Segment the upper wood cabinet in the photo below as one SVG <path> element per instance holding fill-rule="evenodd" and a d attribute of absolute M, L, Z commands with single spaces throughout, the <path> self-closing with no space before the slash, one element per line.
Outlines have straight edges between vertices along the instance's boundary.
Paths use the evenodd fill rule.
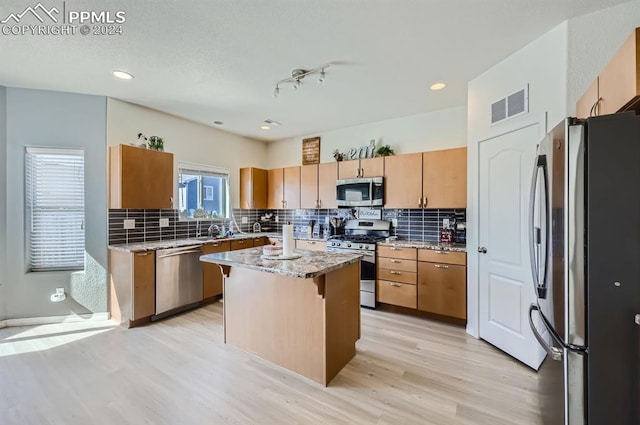
<path fill-rule="evenodd" d="M 423 152 L 423 197 L 422 204 L 423 208 L 466 208 L 467 202 L 467 147 L 427 152 Z"/>
<path fill-rule="evenodd" d="M 331 209 L 332 208 L 337 208 L 336 196 L 337 162 L 300 166 L 300 208 L 310 209 L 321 208 Z"/>
<path fill-rule="evenodd" d="M 467 173 L 467 148 L 456 148 L 420 153 L 391 156 L 384 157 L 385 195 L 385 208 L 466 208 L 467 191 L 466 187 Z"/>
<path fill-rule="evenodd" d="M 375 158 L 369 158 L 357 160 L 344 161 L 338 162 L 338 178 L 341 179 L 357 178 L 362 177 L 378 177 L 384 175 L 384 157 L 377 157 Z"/>
<path fill-rule="evenodd" d="M 286 168 L 273 169 L 268 171 L 267 180 L 268 193 L 267 200 L 267 209 L 295 209 L 300 208 L 300 167 L 288 167 Z"/>
<path fill-rule="evenodd" d="M 636 28 L 616 53 L 610 61 L 576 104 L 576 115 L 580 118 L 585 118 L 594 115 L 602 115 L 635 109 L 640 110 L 640 28 Z"/>
<path fill-rule="evenodd" d="M 384 206 L 387 208 L 420 208 L 422 196 L 422 164 L 423 162 L 422 153 L 416 153 L 412 154 L 408 154 L 384 157 L 384 175 L 385 179 L 384 184 L 385 195 Z"/>
<path fill-rule="evenodd" d="M 173 208 L 174 181 L 173 167 L 174 163 L 173 154 L 162 152 L 122 144 L 109 147 L 109 208 L 127 208 L 150 209 Z"/>
<path fill-rule="evenodd" d="M 599 86 L 599 82 L 597 77 L 584 94 L 578 101 L 576 105 L 576 116 L 579 118 L 587 118 L 594 115 L 598 115 Z"/>
<path fill-rule="evenodd" d="M 252 167 L 250 168 L 244 168 L 240 169 L 240 209 L 263 209 L 267 208 L 267 170 Z"/>

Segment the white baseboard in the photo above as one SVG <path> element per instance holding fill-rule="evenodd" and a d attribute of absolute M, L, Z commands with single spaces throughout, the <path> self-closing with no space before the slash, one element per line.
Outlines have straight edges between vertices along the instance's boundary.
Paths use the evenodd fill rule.
<path fill-rule="evenodd" d="M 7 319 L 3 321 L 0 321 L 0 328 L 7 327 L 27 326 L 51 324 L 62 323 L 82 322 L 87 321 L 110 321 L 110 315 L 107 311 L 103 313 L 83 314 L 79 315 L 75 314 L 60 316 L 37 317 L 31 318 Z"/>

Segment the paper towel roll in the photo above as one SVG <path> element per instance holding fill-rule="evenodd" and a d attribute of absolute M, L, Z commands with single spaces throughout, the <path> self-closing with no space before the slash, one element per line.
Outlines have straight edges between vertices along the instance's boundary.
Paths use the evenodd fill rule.
<path fill-rule="evenodd" d="M 294 240 L 294 236 L 293 225 L 289 224 L 283 226 L 283 256 L 288 257 L 286 256 L 291 256 L 294 252 L 295 244 Z"/>

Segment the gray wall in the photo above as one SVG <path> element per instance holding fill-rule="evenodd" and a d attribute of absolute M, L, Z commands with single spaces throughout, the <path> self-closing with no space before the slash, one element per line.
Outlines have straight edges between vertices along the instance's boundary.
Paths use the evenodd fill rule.
<path fill-rule="evenodd" d="M 5 168 L 6 160 L 6 88 L 0 85 L 0 320 L 4 319 L 6 315 L 6 224 L 6 166 Z"/>
<path fill-rule="evenodd" d="M 636 27 L 640 26 L 640 1 L 636 0 L 575 18 L 568 21 L 568 63 L 567 106 L 569 115 L 575 114 L 575 104 L 601 71 L 608 63 L 618 49 Z"/>
<path fill-rule="evenodd" d="M 6 193 L 7 207 L 6 239 L 7 243 L 6 264 L 7 285 L 5 289 L 7 318 L 19 318 L 107 312 L 107 245 L 106 226 L 107 214 L 106 187 L 106 97 L 26 89 L 6 88 L 7 120 L 7 151 L 6 156 L 7 188 Z M 76 272 L 48 272 L 26 273 L 25 248 L 24 182 L 24 152 L 27 145 L 39 146 L 82 148 L 85 155 L 85 211 L 86 247 L 85 270 Z M 53 303 L 48 299 L 56 287 L 64 287 L 68 295 L 67 301 Z"/>

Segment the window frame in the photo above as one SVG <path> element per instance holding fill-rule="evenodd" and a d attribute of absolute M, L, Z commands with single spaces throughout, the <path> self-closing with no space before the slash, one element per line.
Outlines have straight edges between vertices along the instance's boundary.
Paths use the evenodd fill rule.
<path fill-rule="evenodd" d="M 177 176 L 176 181 L 177 197 L 178 201 L 177 206 L 179 221 L 189 221 L 205 219 L 208 220 L 226 220 L 230 219 L 231 213 L 230 188 L 230 171 L 228 168 L 205 164 L 182 161 L 177 161 Z M 201 217 L 188 217 L 186 211 L 186 205 L 183 214 L 182 206 L 183 202 L 181 197 L 185 197 L 184 203 L 186 203 L 186 188 L 180 188 L 181 180 L 181 174 L 186 174 L 197 175 L 201 178 L 206 176 L 225 178 L 223 202 L 224 202 L 224 216 L 212 217 L 207 214 Z M 206 188 L 211 186 L 199 181 L 197 193 L 197 203 L 199 208 L 202 208 L 203 203 L 206 199 Z"/>
<path fill-rule="evenodd" d="M 81 148 L 66 147 L 32 146 L 27 145 L 24 149 L 23 157 L 24 165 L 24 197 L 23 201 L 24 231 L 24 239 L 25 273 L 64 272 L 75 272 L 85 270 L 86 264 L 86 185 L 85 150 Z M 33 225 L 35 217 L 34 210 L 40 209 L 43 210 L 50 209 L 53 207 L 34 207 L 33 203 L 33 199 L 34 194 L 30 192 L 34 185 L 34 181 L 31 173 L 34 169 L 30 163 L 29 155 L 76 155 L 81 157 L 82 161 L 82 207 L 73 207 L 68 204 L 60 208 L 61 209 L 77 213 L 81 223 L 82 257 L 80 263 L 74 266 L 67 264 L 61 264 L 46 266 L 38 266 L 37 262 L 34 266 L 32 253 L 33 241 L 34 229 Z M 79 245 L 75 248 L 80 249 Z"/>

